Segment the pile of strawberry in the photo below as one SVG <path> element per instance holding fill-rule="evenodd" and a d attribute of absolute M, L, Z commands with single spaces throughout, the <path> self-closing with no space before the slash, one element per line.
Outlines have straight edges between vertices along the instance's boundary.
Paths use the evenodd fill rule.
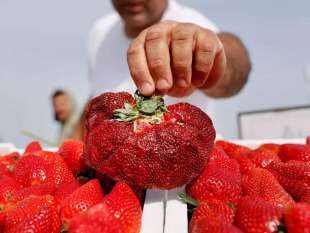
<path fill-rule="evenodd" d="M 310 233 L 310 137 L 305 144 L 264 144 L 253 150 L 244 146 L 235 144 L 225 141 L 217 141 L 210 155 L 209 162 L 200 176 L 187 185 L 186 189 L 187 195 L 180 194 L 181 199 L 195 207 L 189 226 L 189 233 L 238 233 L 242 232 L 251 233 L 269 233 L 273 232 Z"/>
<path fill-rule="evenodd" d="M 106 190 L 105 183 L 100 184 L 99 180 L 94 176 L 88 178 L 79 174 L 90 172 L 85 164 L 83 157 L 84 144 L 80 141 L 66 140 L 57 152 L 44 151 L 38 142 L 33 142 L 28 145 L 22 157 L 18 152 L 0 156 L 0 232 L 11 233 L 57 233 L 66 231 L 72 233 L 90 233 L 94 232 L 113 233 L 139 233 L 140 229 L 142 212 L 139 198 L 134 190 L 123 182 L 117 182 L 109 193 L 102 191 Z"/>

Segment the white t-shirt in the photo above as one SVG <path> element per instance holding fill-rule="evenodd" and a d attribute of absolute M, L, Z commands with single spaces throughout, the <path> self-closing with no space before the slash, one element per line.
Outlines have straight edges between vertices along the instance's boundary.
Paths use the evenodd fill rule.
<path fill-rule="evenodd" d="M 123 23 L 120 17 L 117 13 L 112 13 L 102 18 L 96 22 L 90 34 L 88 53 L 89 75 L 92 96 L 96 96 L 104 92 L 111 91 L 127 91 L 132 93 L 137 89 L 131 78 L 127 62 L 127 50 L 131 40 L 126 35 L 124 31 Z M 200 13 L 193 9 L 179 4 L 173 0 L 168 0 L 168 6 L 161 20 L 170 20 L 194 23 L 214 31 L 218 32 L 216 25 Z M 195 91 L 192 95 L 182 98 L 165 97 L 165 102 L 169 104 L 177 102 L 186 102 L 194 104 L 202 109 L 212 115 L 212 101 L 205 94 L 200 91 Z"/>

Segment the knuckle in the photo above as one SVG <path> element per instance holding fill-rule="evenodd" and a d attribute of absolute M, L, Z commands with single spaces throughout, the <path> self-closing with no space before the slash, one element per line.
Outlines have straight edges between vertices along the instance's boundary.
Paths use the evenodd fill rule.
<path fill-rule="evenodd" d="M 151 69 L 159 69 L 164 67 L 165 66 L 163 60 L 158 58 L 157 59 L 153 59 L 149 61 L 150 70 Z"/>
<path fill-rule="evenodd" d="M 172 40 L 191 40 L 193 37 L 193 33 L 191 29 L 190 30 L 190 26 L 186 25 L 179 25 L 172 29 Z"/>
<path fill-rule="evenodd" d="M 152 27 L 154 28 L 150 28 L 146 33 L 146 37 L 145 37 L 147 42 L 157 40 L 159 40 L 164 37 L 164 33 L 162 29 L 159 27 Z"/>
<path fill-rule="evenodd" d="M 127 51 L 127 56 L 137 55 L 141 49 L 142 48 L 144 48 L 140 45 L 142 44 L 136 41 L 134 41 L 129 47 Z"/>

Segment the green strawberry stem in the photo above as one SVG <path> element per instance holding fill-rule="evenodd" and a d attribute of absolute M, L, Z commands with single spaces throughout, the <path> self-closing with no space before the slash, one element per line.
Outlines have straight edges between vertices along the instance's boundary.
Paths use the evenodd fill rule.
<path fill-rule="evenodd" d="M 184 203 L 189 204 L 196 207 L 199 205 L 199 202 L 191 197 L 187 195 L 185 194 L 187 193 L 181 192 L 179 193 L 178 194 L 179 199 L 183 201 Z"/>
<path fill-rule="evenodd" d="M 164 103 L 163 97 L 154 95 L 149 97 L 143 95 L 137 90 L 134 95 L 136 102 L 135 106 L 128 103 L 124 103 L 124 108 L 114 110 L 114 119 L 118 121 L 127 122 L 132 122 L 138 119 L 142 119 L 144 122 L 152 124 L 158 124 L 163 121 L 163 116 L 167 109 Z"/>
<path fill-rule="evenodd" d="M 285 226 L 283 222 L 281 221 L 278 227 L 278 233 L 286 233 L 287 232 Z"/>

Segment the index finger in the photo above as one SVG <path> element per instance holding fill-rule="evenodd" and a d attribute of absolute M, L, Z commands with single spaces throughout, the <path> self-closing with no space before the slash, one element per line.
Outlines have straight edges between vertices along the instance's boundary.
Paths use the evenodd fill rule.
<path fill-rule="evenodd" d="M 144 47 L 145 39 L 145 34 L 143 31 L 131 44 L 128 49 L 127 54 L 127 60 L 131 76 L 141 94 L 148 96 L 148 95 L 152 95 L 155 91 L 155 84 L 153 80 L 149 70 Z"/>

